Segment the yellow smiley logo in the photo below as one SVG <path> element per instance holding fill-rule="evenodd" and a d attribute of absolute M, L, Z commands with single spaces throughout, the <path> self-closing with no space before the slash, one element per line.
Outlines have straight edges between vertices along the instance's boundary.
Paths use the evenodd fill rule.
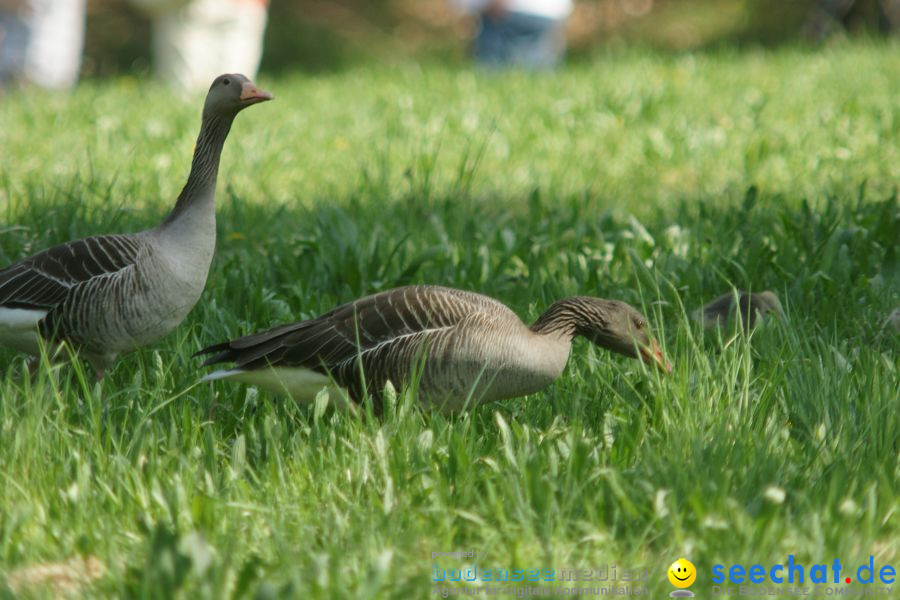
<path fill-rule="evenodd" d="M 667 574 L 670 581 L 675 587 L 682 588 L 686 588 L 692 585 L 696 578 L 696 570 L 693 564 L 685 558 L 680 558 L 670 566 Z"/>

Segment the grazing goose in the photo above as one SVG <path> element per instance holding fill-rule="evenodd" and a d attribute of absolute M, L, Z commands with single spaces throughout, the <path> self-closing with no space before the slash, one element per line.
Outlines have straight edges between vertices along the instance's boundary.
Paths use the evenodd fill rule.
<path fill-rule="evenodd" d="M 132 234 L 95 236 L 57 245 L 0 270 L 0 344 L 34 355 L 39 354 L 39 336 L 52 343 L 67 341 L 89 361 L 100 379 L 119 354 L 160 339 L 181 323 L 197 301 L 205 285 L 215 245 L 215 189 L 221 152 L 235 115 L 245 108 L 274 97 L 256 87 L 244 75 L 228 74 L 214 79 L 205 101 L 200 130 L 188 179 L 172 211 L 158 227 Z"/>
<path fill-rule="evenodd" d="M 785 317 L 782 306 L 776 294 L 770 291 L 755 293 L 738 291 L 724 294 L 693 313 L 693 317 L 702 323 L 707 329 L 725 325 L 736 312 L 746 333 L 751 330 L 771 313 L 781 320 Z"/>
<path fill-rule="evenodd" d="M 257 385 L 309 403 L 322 388 L 337 384 L 340 397 L 360 401 L 366 389 L 380 410 L 380 396 L 387 379 L 398 385 L 408 384 L 420 363 L 418 396 L 423 405 L 435 405 L 446 410 L 460 409 L 471 393 L 472 401 L 490 401 L 525 395 L 544 389 L 563 372 L 574 336 L 582 335 L 596 344 L 623 355 L 637 357 L 664 370 L 672 371 L 656 342 L 650 337 L 646 320 L 636 309 L 622 302 L 589 297 L 573 297 L 556 302 L 529 328 L 506 305 L 484 295 L 437 286 L 409 286 L 371 295 L 336 308 L 318 318 L 277 327 L 203 349 L 197 355 L 212 354 L 203 365 L 233 361 L 233 368 L 208 374 L 203 380 L 225 379 Z"/>

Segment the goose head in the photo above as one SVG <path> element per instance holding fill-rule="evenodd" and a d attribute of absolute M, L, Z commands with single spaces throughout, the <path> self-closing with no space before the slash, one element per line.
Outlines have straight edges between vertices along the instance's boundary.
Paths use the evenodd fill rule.
<path fill-rule="evenodd" d="M 217 77 L 211 85 L 204 106 L 204 114 L 223 114 L 234 115 L 245 108 L 254 104 L 270 100 L 274 98 L 272 94 L 257 87 L 245 76 L 241 74 L 224 74 Z"/>
<path fill-rule="evenodd" d="M 649 365 L 654 366 L 667 373 L 672 372 L 672 367 L 663 355 L 660 347 L 649 331 L 648 320 L 637 310 L 625 302 L 589 297 L 578 297 L 576 301 L 577 308 L 575 312 L 577 316 L 575 333 L 588 339 L 596 345 L 626 356 L 640 359 Z"/>

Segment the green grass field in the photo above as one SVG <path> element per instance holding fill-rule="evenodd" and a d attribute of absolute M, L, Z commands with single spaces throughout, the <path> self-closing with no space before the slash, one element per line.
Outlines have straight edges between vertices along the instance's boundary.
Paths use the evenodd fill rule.
<path fill-rule="evenodd" d="M 819 52 L 795 49 L 674 55 L 617 50 L 551 75 L 496 75 L 404 63 L 320 76 L 260 81 L 277 99 L 240 114 L 226 146 L 219 181 L 219 243 L 205 294 L 186 322 L 162 343 L 123 358 L 99 385 L 85 365 L 43 368 L 32 382 L 21 377 L 22 357 L 0 350 L 0 596 L 54 597 L 62 588 L 22 583 L 35 568 L 90 557 L 98 577 L 69 593 L 86 597 L 432 598 L 434 567 L 458 570 L 468 559 L 432 559 L 432 553 L 476 548 L 489 553 L 478 568 L 645 568 L 650 594 L 661 598 L 672 590 L 664 571 L 682 555 L 700 570 L 694 592 L 709 596 L 713 564 L 826 563 L 900 565 L 900 414 L 897 334 L 882 324 L 899 302 L 900 48 L 896 43 L 843 45 Z M 529 321 L 560 296 L 586 294 L 622 299 L 644 309 L 675 368 L 668 378 L 578 340 L 564 376 L 543 394 L 484 406 L 454 417 L 423 413 L 402 393 L 381 419 L 302 407 L 248 387 L 196 383 L 203 372 L 191 354 L 205 344 L 279 323 L 306 318 L 363 294 L 407 283 L 437 283 L 484 292 L 505 301 Z M 25 92 L 0 98 L 0 266 L 72 237 L 152 227 L 166 213 L 185 180 L 203 98 L 183 98 L 147 82 L 121 79 L 86 83 L 70 96 Z M 789 320 L 760 328 L 749 338 L 734 331 L 703 332 L 688 313 L 733 286 L 779 293 Z"/>

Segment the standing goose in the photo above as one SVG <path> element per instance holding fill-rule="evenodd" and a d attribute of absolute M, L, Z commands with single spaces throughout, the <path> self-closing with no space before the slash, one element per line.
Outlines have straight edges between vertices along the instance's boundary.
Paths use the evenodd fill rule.
<path fill-rule="evenodd" d="M 40 336 L 52 343 L 67 341 L 91 363 L 99 380 L 119 355 L 160 339 L 181 323 L 198 299 L 204 288 L 215 245 L 215 191 L 221 151 L 235 115 L 246 107 L 271 99 L 272 95 L 255 87 L 245 76 L 237 74 L 226 74 L 214 79 L 204 103 L 201 126 L 188 179 L 170 215 L 156 228 L 131 234 L 94 236 L 55 246 L 24 259 L 0 271 L 0 344 L 34 355 L 39 354 Z"/>
<path fill-rule="evenodd" d="M 233 368 L 208 374 L 203 380 L 227 379 L 260 386 L 309 403 L 322 388 L 337 383 L 341 397 L 348 396 L 358 404 L 367 390 L 379 408 L 381 393 L 387 380 L 398 385 L 408 384 L 420 363 L 424 365 L 419 373 L 418 396 L 423 405 L 435 405 L 446 410 L 462 409 L 471 393 L 472 400 L 484 402 L 525 395 L 544 389 L 563 372 L 574 336 L 582 335 L 601 347 L 632 357 L 637 357 L 666 371 L 672 370 L 655 341 L 649 336 L 646 320 L 636 309 L 622 302 L 589 297 L 573 297 L 556 302 L 529 328 L 506 305 L 484 295 L 437 286 L 407 286 L 372 295 L 338 307 L 315 319 L 281 326 L 203 349 L 197 355 L 212 354 L 203 365 L 233 361 Z"/>

